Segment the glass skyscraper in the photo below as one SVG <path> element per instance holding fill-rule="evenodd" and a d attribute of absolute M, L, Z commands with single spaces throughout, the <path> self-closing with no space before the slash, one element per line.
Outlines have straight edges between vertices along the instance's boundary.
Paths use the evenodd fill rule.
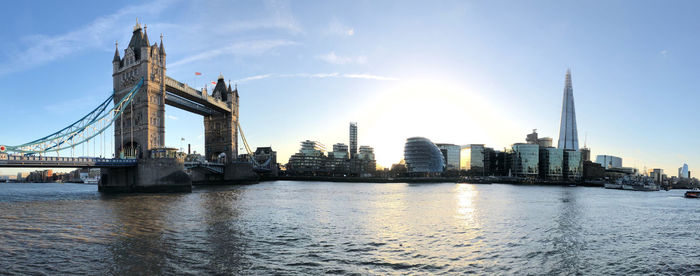
<path fill-rule="evenodd" d="M 568 68 L 565 79 L 565 84 L 560 125 L 560 131 L 558 143 L 558 148 L 566 150 L 578 150 L 578 141 L 576 119 L 571 74 L 570 70 Z"/>
<path fill-rule="evenodd" d="M 349 143 L 350 157 L 354 159 L 357 154 L 358 149 L 357 138 L 357 123 L 355 122 L 351 122 L 349 126 Z"/>

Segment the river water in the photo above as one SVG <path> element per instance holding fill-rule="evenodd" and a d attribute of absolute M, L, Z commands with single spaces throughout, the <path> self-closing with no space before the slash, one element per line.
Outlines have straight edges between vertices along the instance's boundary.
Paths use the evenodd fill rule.
<path fill-rule="evenodd" d="M 0 184 L 0 274 L 153 274 L 433 274 L 650 274 L 687 275 L 700 273 L 700 200 L 682 198 L 683 191 L 640 192 L 581 187 L 444 184 L 386 184 L 277 181 L 245 186 L 195 188 L 191 194 L 100 195 L 96 186 L 77 184 Z"/>

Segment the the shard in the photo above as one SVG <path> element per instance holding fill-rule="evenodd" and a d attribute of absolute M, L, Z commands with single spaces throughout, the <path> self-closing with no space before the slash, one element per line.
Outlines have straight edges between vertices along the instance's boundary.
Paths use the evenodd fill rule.
<path fill-rule="evenodd" d="M 578 140 L 577 131 L 575 109 L 571 76 L 571 72 L 567 69 L 565 81 L 560 127 L 560 131 L 558 143 L 558 148 L 568 150 L 578 150 Z"/>

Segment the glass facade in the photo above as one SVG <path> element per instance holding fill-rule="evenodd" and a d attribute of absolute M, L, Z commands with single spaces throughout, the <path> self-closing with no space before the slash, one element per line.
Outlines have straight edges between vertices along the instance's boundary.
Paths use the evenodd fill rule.
<path fill-rule="evenodd" d="M 424 174 L 441 173 L 445 167 L 445 161 L 441 151 L 439 150 L 437 146 L 428 139 L 421 137 L 413 137 L 407 139 L 404 151 L 404 159 L 409 173 L 419 173 Z"/>
<path fill-rule="evenodd" d="M 581 178 L 583 169 L 582 166 L 582 156 L 580 151 L 564 150 L 564 177 L 569 180 L 576 180 Z"/>
<path fill-rule="evenodd" d="M 445 159 L 446 163 L 446 170 L 460 170 L 460 156 L 461 146 L 452 144 L 436 144 L 442 153 Z"/>
<path fill-rule="evenodd" d="M 574 100 L 571 76 L 570 70 L 567 70 L 565 80 L 565 84 L 562 107 L 560 126 L 560 131 L 558 143 L 558 148 L 568 150 L 578 150 L 578 139 L 575 110 Z"/>
<path fill-rule="evenodd" d="M 512 160 L 513 158 L 512 169 L 512 174 L 516 176 L 534 177 L 538 176 L 539 172 L 539 145 L 535 144 L 529 144 L 517 143 L 512 146 L 513 151 Z"/>
<path fill-rule="evenodd" d="M 614 156 L 606 155 L 598 155 L 597 154 L 595 163 L 601 164 L 604 168 L 621 168 L 622 166 L 622 158 Z"/>
<path fill-rule="evenodd" d="M 333 145 L 333 150 L 332 154 L 333 158 L 340 159 L 348 159 L 349 157 L 348 150 L 348 146 L 342 143 L 338 143 Z"/>
<path fill-rule="evenodd" d="M 461 158 L 460 163 L 460 169 L 465 170 L 471 171 L 473 173 L 484 173 L 484 152 L 485 148 L 483 144 L 473 144 L 462 147 L 460 155 Z"/>
<path fill-rule="evenodd" d="M 540 160 L 540 177 L 544 179 L 555 180 L 561 179 L 563 176 L 563 171 L 564 151 L 561 149 L 550 147 L 545 148 L 541 148 L 539 160 Z"/>
<path fill-rule="evenodd" d="M 349 144 L 350 156 L 352 158 L 354 158 L 357 153 L 358 148 L 357 141 L 357 131 L 358 131 L 356 122 L 351 122 L 349 128 L 349 140 L 350 146 Z"/>

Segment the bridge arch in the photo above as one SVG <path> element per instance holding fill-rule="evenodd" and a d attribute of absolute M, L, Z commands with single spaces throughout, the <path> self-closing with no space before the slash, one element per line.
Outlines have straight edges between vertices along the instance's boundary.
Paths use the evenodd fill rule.
<path fill-rule="evenodd" d="M 134 141 L 127 141 L 119 148 L 117 157 L 122 158 L 127 158 L 132 159 L 134 158 L 139 159 L 143 158 L 143 151 L 142 147 L 138 142 Z"/>

